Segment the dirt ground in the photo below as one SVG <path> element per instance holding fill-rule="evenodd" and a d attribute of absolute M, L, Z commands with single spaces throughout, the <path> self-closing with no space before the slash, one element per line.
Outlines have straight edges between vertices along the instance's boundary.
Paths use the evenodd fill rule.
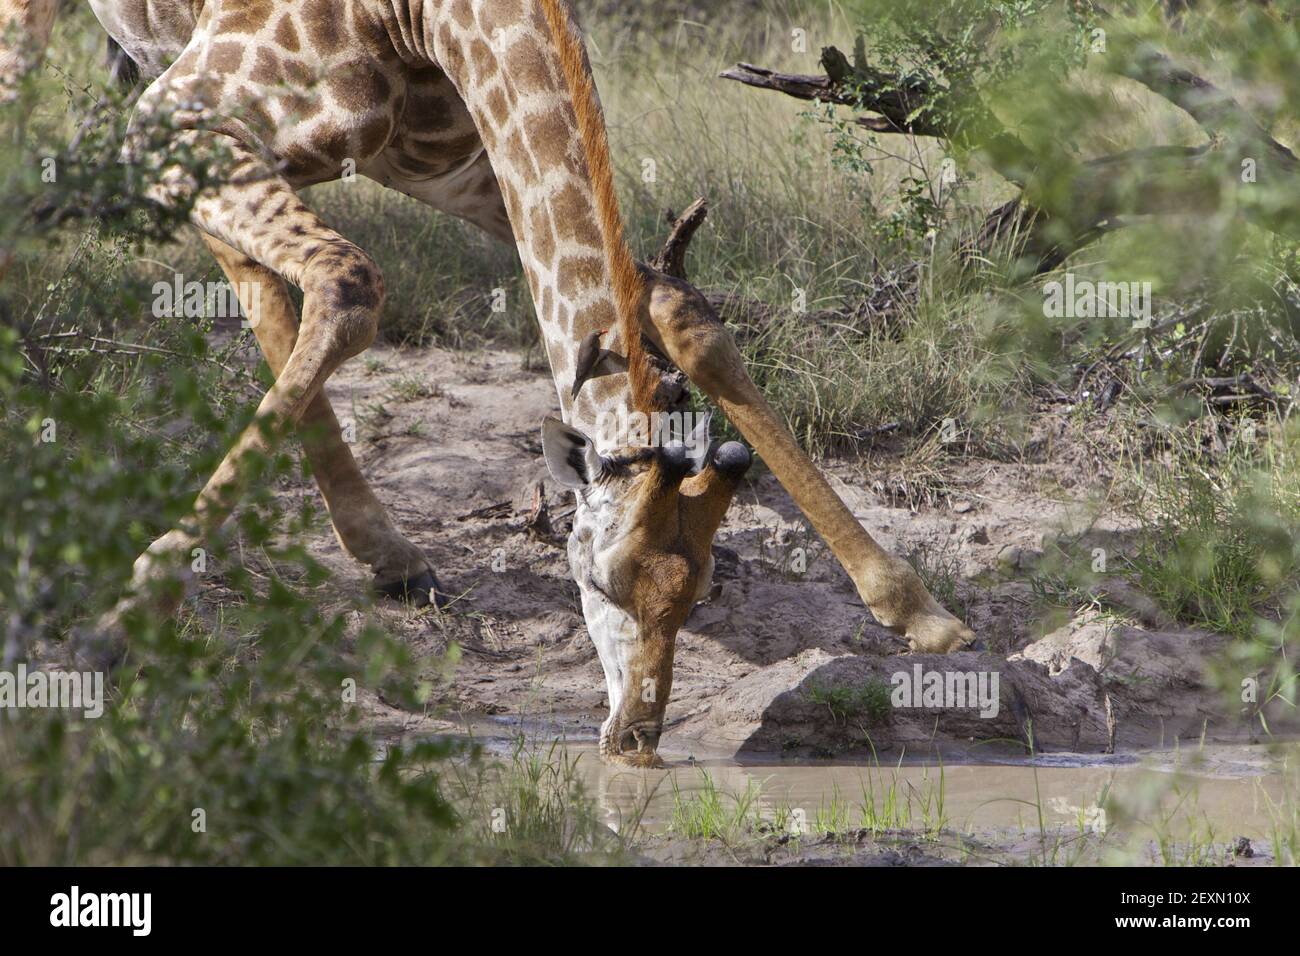
<path fill-rule="evenodd" d="M 1064 424 L 1046 415 L 1038 425 L 1045 451 L 1029 463 L 943 461 L 944 486 L 913 508 L 899 462 L 884 451 L 868 462 L 831 464 L 832 482 L 874 536 L 896 554 L 924 550 L 951 566 L 954 594 L 981 640 L 981 648 L 941 658 L 906 654 L 906 644 L 874 622 L 846 576 L 772 476 L 756 463 L 716 537 L 714 594 L 694 610 L 678 637 L 674 683 L 661 750 L 669 757 L 703 747 L 715 753 L 771 752 L 811 755 L 917 752 L 937 743 L 950 750 L 996 740 L 1015 750 L 1095 752 L 1187 740 L 1248 739 L 1247 717 L 1225 710 L 1206 673 L 1226 639 L 1177 627 L 1117 581 L 1104 607 L 1084 609 L 1043 635 L 1027 570 L 1064 531 L 1090 529 L 1072 548 L 1123 547 L 1125 523 L 1086 507 L 1088 463 L 1058 441 Z M 421 731 L 470 716 L 543 718 L 575 735 L 593 735 L 606 714 L 605 684 L 595 650 L 588 639 L 563 548 L 573 506 L 571 495 L 551 482 L 541 456 L 540 422 L 557 404 L 549 375 L 516 352 L 375 349 L 345 365 L 327 387 L 341 421 L 356 424 L 355 452 L 375 490 L 403 531 L 429 555 L 454 603 L 442 612 L 387 606 L 381 611 L 390 627 L 427 660 L 431 674 L 452 640 L 463 654 L 427 714 L 413 714 L 372 699 L 375 726 Z M 976 709 L 873 708 L 861 688 L 889 688 L 892 673 L 923 668 L 998 673 L 998 714 L 982 718 Z M 337 575 L 333 586 L 366 588 L 370 574 L 346 556 L 325 525 L 309 547 Z M 551 529 L 528 527 L 538 499 L 545 503 Z M 316 495 L 306 482 L 285 495 Z"/>

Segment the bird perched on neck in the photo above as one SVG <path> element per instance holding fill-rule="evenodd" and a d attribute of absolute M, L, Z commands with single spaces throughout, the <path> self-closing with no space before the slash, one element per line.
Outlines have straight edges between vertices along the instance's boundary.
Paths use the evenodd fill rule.
<path fill-rule="evenodd" d="M 582 386 L 595 370 L 602 357 L 601 338 L 607 333 L 609 329 L 598 329 L 587 334 L 580 344 L 575 366 L 575 375 L 570 397 L 576 399 Z"/>

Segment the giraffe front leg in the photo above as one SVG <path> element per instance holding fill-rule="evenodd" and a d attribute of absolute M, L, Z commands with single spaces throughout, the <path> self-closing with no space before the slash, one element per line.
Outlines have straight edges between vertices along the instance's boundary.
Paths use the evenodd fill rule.
<path fill-rule="evenodd" d="M 376 590 L 385 596 L 405 600 L 417 607 L 439 602 L 444 596 L 432 566 L 420 549 L 399 531 L 365 479 L 343 436 L 330 402 L 322 390 L 311 399 L 298 425 L 306 454 L 328 510 L 337 539 L 345 551 L 372 569 Z M 290 356 L 298 336 L 296 313 L 283 278 L 218 239 L 207 235 L 203 236 L 232 285 L 250 300 L 242 303 L 259 344 L 274 375 L 279 376 Z"/>
<path fill-rule="evenodd" d="M 700 294 L 685 282 L 654 273 L 644 319 L 645 330 L 659 348 L 718 405 L 776 475 L 853 580 L 857 590 L 880 624 L 905 637 L 913 650 L 929 653 L 948 653 L 966 647 L 976 639 L 973 632 L 938 603 L 909 564 L 884 550 L 857 520 L 804 451 L 752 381 L 732 337 Z"/>
<path fill-rule="evenodd" d="M 246 152 L 239 150 L 223 186 L 198 198 L 191 216 L 200 229 L 276 273 L 294 280 L 304 291 L 303 320 L 273 384 L 259 404 L 255 421 L 243 432 L 196 499 L 191 515 L 176 528 L 159 538 L 135 563 L 131 592 L 102 622 L 88 655 L 93 661 L 110 662 L 122 654 L 122 617 L 134 609 L 174 610 L 183 592 L 165 585 L 184 578 L 190 549 L 225 522 L 238 502 L 252 460 L 271 451 L 271 436 L 278 425 L 301 423 L 329 375 L 345 360 L 363 351 L 375 337 L 384 295 L 383 275 L 368 254 L 323 224 L 283 180 Z M 251 210 L 275 209 L 274 217 L 257 217 Z"/>

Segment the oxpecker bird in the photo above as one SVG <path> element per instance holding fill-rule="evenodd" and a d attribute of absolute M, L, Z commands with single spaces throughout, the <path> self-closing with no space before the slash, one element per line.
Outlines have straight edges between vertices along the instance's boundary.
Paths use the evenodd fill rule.
<path fill-rule="evenodd" d="M 588 333 L 581 342 L 578 352 L 576 363 L 574 380 L 571 392 L 571 398 L 576 399 L 582 386 L 586 380 L 594 371 L 601 357 L 601 338 L 609 329 L 599 329 Z"/>

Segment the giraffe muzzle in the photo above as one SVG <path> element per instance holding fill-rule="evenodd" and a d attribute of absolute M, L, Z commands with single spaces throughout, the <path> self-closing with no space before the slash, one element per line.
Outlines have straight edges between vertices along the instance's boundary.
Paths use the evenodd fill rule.
<path fill-rule="evenodd" d="M 661 726 L 656 724 L 644 724 L 640 726 L 634 726 L 625 730 L 621 748 L 624 753 L 633 750 L 639 753 L 656 753 L 661 733 Z"/>
<path fill-rule="evenodd" d="M 623 725 L 616 730 L 615 740 L 616 744 L 606 755 L 616 762 L 638 767 L 649 768 L 663 766 L 662 760 L 658 757 L 657 750 L 662 730 L 662 724 L 654 719 Z"/>

